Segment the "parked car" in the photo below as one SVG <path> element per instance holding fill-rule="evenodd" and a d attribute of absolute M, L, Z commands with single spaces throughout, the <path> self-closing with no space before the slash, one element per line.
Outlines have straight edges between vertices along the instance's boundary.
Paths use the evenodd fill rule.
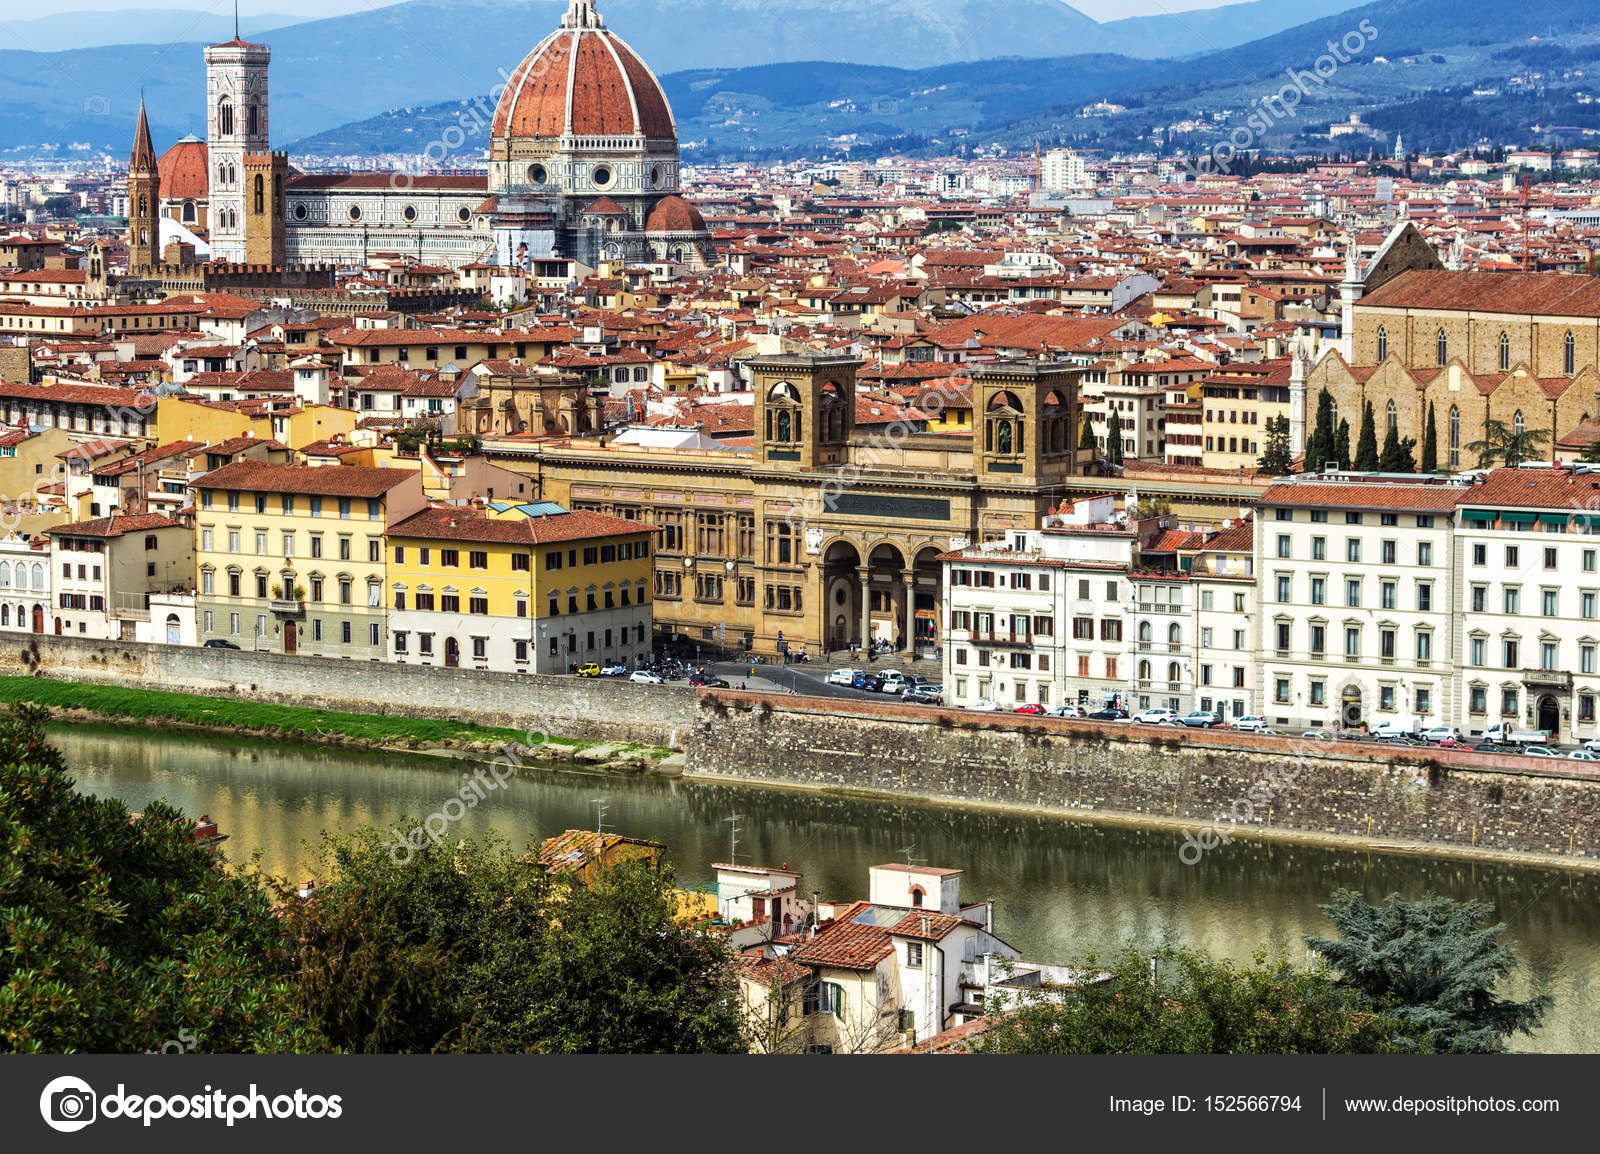
<path fill-rule="evenodd" d="M 1326 731 L 1306 731 L 1299 735 L 1303 738 L 1313 740 L 1328 741 L 1334 740 L 1334 735 Z"/>
<path fill-rule="evenodd" d="M 580 665 L 575 674 L 580 677 L 596 677 L 600 676 L 601 672 L 600 666 L 594 662 L 588 662 Z"/>
<path fill-rule="evenodd" d="M 991 700 L 981 700 L 965 706 L 968 710 L 980 712 L 1000 712 L 1004 711 L 1003 706 L 996 702 Z"/>
<path fill-rule="evenodd" d="M 1377 740 L 1386 740 L 1394 738 L 1415 738 L 1419 736 L 1418 731 L 1412 728 L 1396 722 L 1383 722 L 1371 730 L 1371 736 Z"/>
<path fill-rule="evenodd" d="M 1593 762 L 1600 762 L 1600 757 L 1594 753 L 1586 750 L 1579 750 L 1568 753 L 1568 758 L 1574 760 Z"/>
<path fill-rule="evenodd" d="M 1040 716 L 1045 713 L 1045 707 L 1036 703 L 1031 703 L 1016 707 L 1011 711 L 1017 714 Z"/>
<path fill-rule="evenodd" d="M 1177 716 L 1174 710 L 1163 708 L 1151 708 L 1143 711 L 1132 718 L 1134 722 L 1146 724 L 1160 724 Z"/>
<path fill-rule="evenodd" d="M 1201 710 L 1196 710 L 1180 718 L 1183 725 L 1193 728 L 1208 728 L 1220 726 L 1221 720 L 1218 714 L 1213 711 Z"/>
<path fill-rule="evenodd" d="M 898 694 L 903 692 L 908 684 L 905 676 L 900 670 L 890 669 L 883 672 L 877 676 L 879 683 L 875 691 L 887 694 Z"/>
<path fill-rule="evenodd" d="M 1582 749 L 1589 752 L 1600 753 L 1600 738 L 1591 738 L 1582 743 Z"/>
<path fill-rule="evenodd" d="M 1450 738 L 1446 737 L 1436 742 L 1437 747 L 1441 749 L 1449 749 L 1464 750 L 1469 748 L 1466 742 L 1455 738 Z"/>
<path fill-rule="evenodd" d="M 1496 744 L 1483 742 L 1471 746 L 1472 750 L 1478 752 L 1492 752 L 1497 753 L 1502 751 L 1500 746 Z"/>
<path fill-rule="evenodd" d="M 855 689 L 867 689 L 869 680 L 871 675 L 861 670 L 855 670 L 851 685 Z"/>
<path fill-rule="evenodd" d="M 1092 712 L 1087 715 L 1089 719 L 1105 721 L 1127 721 L 1129 716 L 1126 710 L 1120 708 L 1112 707 Z"/>
<path fill-rule="evenodd" d="M 600 676 L 611 677 L 623 677 L 627 675 L 628 670 L 626 665 L 621 663 L 611 663 L 602 667 L 600 671 Z"/>
<path fill-rule="evenodd" d="M 1279 736 L 1283 735 L 1282 731 L 1271 727 L 1263 727 L 1253 731 L 1258 734 L 1263 735 L 1270 735 Z"/>
<path fill-rule="evenodd" d="M 1517 745 L 1526 744 L 1542 745 L 1551 737 L 1547 731 L 1535 729 L 1517 729 L 1502 723 L 1496 723 L 1486 728 L 1482 738 L 1486 742 Z"/>
<path fill-rule="evenodd" d="M 205 641 L 202 647 L 219 649 L 236 650 L 241 649 L 238 645 L 222 638 L 213 638 Z"/>
<path fill-rule="evenodd" d="M 859 687 L 866 691 L 875 693 L 882 692 L 885 680 L 882 674 L 870 674 L 865 676 L 862 683 Z"/>
<path fill-rule="evenodd" d="M 629 679 L 631 683 L 648 684 L 663 684 L 663 678 L 656 674 L 643 670 L 638 670 L 633 673 Z"/>
<path fill-rule="evenodd" d="M 1424 730 L 1420 736 L 1424 742 L 1442 744 L 1447 740 L 1459 742 L 1462 735 L 1458 728 L 1451 726 L 1440 726 Z"/>
<path fill-rule="evenodd" d="M 1556 752 L 1545 746 L 1539 745 L 1529 745 L 1522 748 L 1519 753 L 1524 756 L 1535 757 L 1554 758 L 1559 756 Z"/>
<path fill-rule="evenodd" d="M 1046 711 L 1047 716 L 1061 718 L 1083 718 L 1087 712 L 1081 706 L 1074 704 L 1065 704 L 1053 707 Z"/>
<path fill-rule="evenodd" d="M 828 675 L 827 684 L 850 687 L 854 685 L 857 678 L 861 676 L 861 670 L 843 668 L 834 670 Z"/>
<path fill-rule="evenodd" d="M 923 685 L 907 691 L 903 696 L 903 700 L 909 703 L 932 705 L 942 705 L 944 702 L 943 687 L 934 685 Z"/>
<path fill-rule="evenodd" d="M 1235 719 L 1231 727 L 1236 730 L 1250 732 L 1263 732 L 1267 727 L 1268 723 L 1266 718 L 1261 716 L 1243 716 Z"/>

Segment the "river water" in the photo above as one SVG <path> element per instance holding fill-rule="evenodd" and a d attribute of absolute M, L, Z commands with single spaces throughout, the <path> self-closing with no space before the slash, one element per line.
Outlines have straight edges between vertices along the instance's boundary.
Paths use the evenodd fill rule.
<path fill-rule="evenodd" d="M 683 885 L 712 882 L 711 862 L 728 860 L 735 814 L 740 863 L 787 864 L 805 872 L 804 888 L 835 899 L 866 897 L 868 866 L 906 859 L 963 870 L 962 900 L 995 900 L 997 933 L 1032 959 L 1063 962 L 1090 948 L 1106 953 L 1129 941 L 1147 944 L 1170 938 L 1243 960 L 1257 944 L 1287 944 L 1298 961 L 1305 957 L 1300 935 L 1331 929 L 1316 907 L 1337 887 L 1357 888 L 1371 898 L 1433 892 L 1492 903 L 1517 943 L 1523 965 L 1508 993 L 1553 993 L 1556 1007 L 1534 1039 L 1517 1039 L 1516 1048 L 1555 1052 L 1600 1051 L 1600 876 L 1244 842 L 1214 849 L 1194 866 L 1181 863 L 1172 833 L 1099 827 L 1065 820 L 961 812 L 945 808 L 682 781 L 528 769 L 465 815 L 453 830 L 477 835 L 493 827 L 519 846 L 571 828 L 592 828 L 603 797 L 605 828 L 666 843 Z M 297 878 L 310 875 L 308 846 L 322 835 L 372 825 L 388 830 L 403 814 L 421 818 L 438 811 L 457 787 L 461 766 L 445 761 L 83 727 L 57 727 L 52 733 L 83 789 L 124 800 L 134 810 L 160 797 L 192 815 L 208 813 L 230 837 L 224 847 L 235 863 L 259 852 L 263 869 Z"/>

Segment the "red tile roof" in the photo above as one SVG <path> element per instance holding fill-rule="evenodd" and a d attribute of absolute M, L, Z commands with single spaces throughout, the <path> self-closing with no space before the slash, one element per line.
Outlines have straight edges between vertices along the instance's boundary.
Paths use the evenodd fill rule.
<path fill-rule="evenodd" d="M 119 515 L 82 522 L 60 525 L 44 530 L 48 535 L 55 536 L 115 538 L 130 533 L 166 528 L 183 527 L 181 523 L 161 514 L 138 514 L 134 515 Z"/>
<path fill-rule="evenodd" d="M 376 498 L 419 477 L 418 471 L 341 465 L 316 467 L 252 461 L 236 461 L 204 475 L 197 483 L 198 488 L 238 491 L 280 492 Z"/>
<path fill-rule="evenodd" d="M 490 517 L 477 511 L 459 507 L 429 508 L 390 528 L 386 535 L 392 538 L 442 539 L 494 543 L 535 545 L 652 533 L 656 527 L 645 523 L 588 511 L 575 511 L 536 517 Z"/>

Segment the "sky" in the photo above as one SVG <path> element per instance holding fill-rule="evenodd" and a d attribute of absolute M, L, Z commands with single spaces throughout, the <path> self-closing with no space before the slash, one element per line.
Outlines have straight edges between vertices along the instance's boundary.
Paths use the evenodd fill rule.
<path fill-rule="evenodd" d="M 1217 0 L 1079 0 L 1071 5 L 1094 19 L 1102 21 L 1124 17 L 1158 14 L 1221 6 Z M 242 9 L 312 18 L 331 16 L 381 7 L 396 0 L 245 0 Z M 117 11 L 135 9 L 175 8 L 196 11 L 231 11 L 231 0 L 59 0 L 55 7 L 62 11 Z M 35 18 L 48 13 L 49 8 L 34 0 L 0 0 L 0 20 Z"/>

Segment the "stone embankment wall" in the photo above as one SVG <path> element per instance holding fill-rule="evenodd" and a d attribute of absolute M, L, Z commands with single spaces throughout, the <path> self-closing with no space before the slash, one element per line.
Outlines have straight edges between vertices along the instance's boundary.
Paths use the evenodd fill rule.
<path fill-rule="evenodd" d="M 569 736 L 679 746 L 694 712 L 693 690 L 679 686 L 643 686 L 613 679 L 536 676 L 139 643 L 103 641 L 51 635 L 0 634 L 0 674 L 26 675 L 135 688 L 210 694 L 251 701 L 343 711 L 448 719 Z"/>
<path fill-rule="evenodd" d="M 1585 763 L 1265 736 L 1217 730 L 1188 730 L 1116 725 L 718 691 L 702 695 L 687 746 L 689 770 L 698 776 L 834 790 L 856 790 L 966 805 L 981 804 L 1155 822 L 1201 831 L 1203 827 L 1398 848 L 1523 854 L 1600 865 L 1600 777 Z"/>

